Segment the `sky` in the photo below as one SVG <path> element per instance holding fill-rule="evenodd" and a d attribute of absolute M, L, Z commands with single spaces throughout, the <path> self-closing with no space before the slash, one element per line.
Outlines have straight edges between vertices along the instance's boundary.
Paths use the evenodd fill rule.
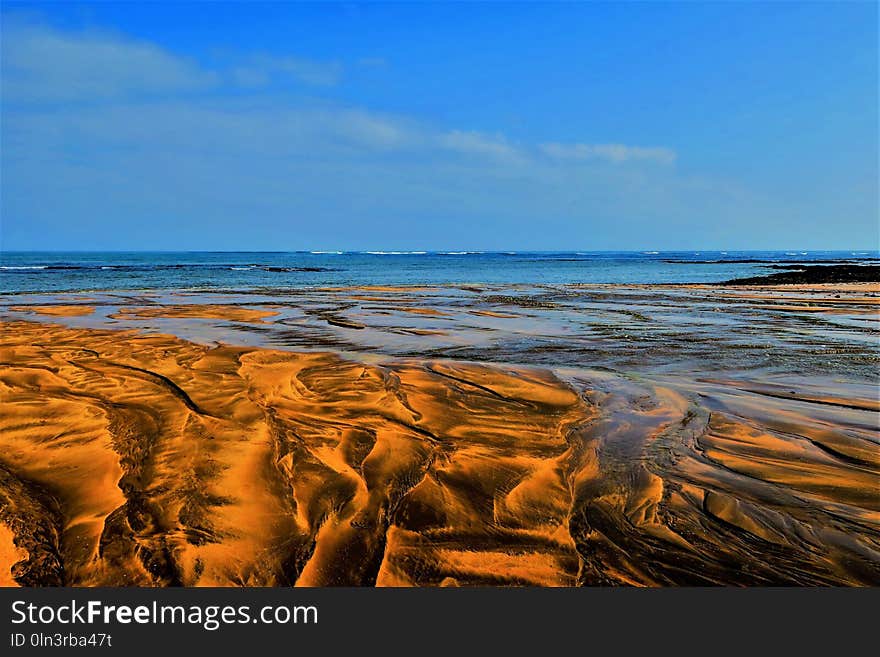
<path fill-rule="evenodd" d="M 28 3 L 2 2 L 2 75 L 0 79 L 0 248 L 7 250 L 503 250 L 878 249 L 878 5 L 874 3 L 566 3 L 562 4 Z"/>

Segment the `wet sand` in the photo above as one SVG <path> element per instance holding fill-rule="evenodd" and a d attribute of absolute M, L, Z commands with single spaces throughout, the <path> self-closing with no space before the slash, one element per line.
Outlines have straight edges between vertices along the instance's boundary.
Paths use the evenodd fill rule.
<path fill-rule="evenodd" d="M 187 305 L 170 305 L 139 307 L 125 307 L 109 317 L 116 319 L 127 319 L 160 317 L 165 318 L 182 318 L 219 319 L 242 322 L 263 323 L 263 319 L 279 314 L 271 310 L 257 310 L 225 305 L 197 304 L 189 304 Z"/>
<path fill-rule="evenodd" d="M 24 306 L 11 306 L 10 310 L 17 312 L 32 313 L 61 317 L 67 317 L 89 315 L 95 312 L 95 307 L 87 305 L 72 305 L 58 304 L 43 306 L 36 305 Z"/>
<path fill-rule="evenodd" d="M 376 585 L 880 585 L 880 448 L 877 383 L 877 289 L 834 288 L 769 290 L 725 289 L 569 288 L 359 288 L 229 297 L 177 294 L 173 302 L 136 295 L 91 295 L 92 313 L 41 314 L 38 309 L 70 306 L 71 298 L 15 298 L 4 304 L 0 356 L 0 577 L 20 585 L 138 586 Z M 787 309 L 809 304 L 838 308 L 825 319 Z M 847 347 L 836 354 L 810 352 L 812 342 Z M 761 344 L 742 344 L 741 336 L 758 326 Z M 638 330 L 659 323 L 663 338 Z"/>

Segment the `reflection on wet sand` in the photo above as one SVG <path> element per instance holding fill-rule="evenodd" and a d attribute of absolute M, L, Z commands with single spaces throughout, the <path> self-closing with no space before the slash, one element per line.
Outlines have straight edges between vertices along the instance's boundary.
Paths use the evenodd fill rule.
<path fill-rule="evenodd" d="M 877 381 L 877 289 L 781 290 L 770 305 L 828 304 L 844 309 L 816 325 L 814 314 L 755 307 L 750 289 L 570 287 L 562 289 L 356 289 L 259 295 L 174 295 L 173 299 L 91 295 L 91 314 L 67 313 L 42 317 L 38 308 L 72 305 L 69 298 L 16 299 L 5 308 L 0 354 L 0 570 L 21 585 L 471 585 L 880 584 L 880 471 Z"/>

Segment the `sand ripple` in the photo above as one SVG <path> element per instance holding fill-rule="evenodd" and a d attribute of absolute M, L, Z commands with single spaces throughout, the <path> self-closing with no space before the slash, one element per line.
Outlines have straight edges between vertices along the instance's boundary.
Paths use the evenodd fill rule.
<path fill-rule="evenodd" d="M 171 336 L 17 322 L 4 324 L 0 352 L 0 570 L 21 585 L 305 585 L 880 584 L 880 468 L 875 405 L 869 400 L 841 400 L 778 391 L 744 381 L 707 381 L 686 386 L 633 381 L 608 373 L 408 359 L 368 364 L 336 355 L 197 345 Z"/>

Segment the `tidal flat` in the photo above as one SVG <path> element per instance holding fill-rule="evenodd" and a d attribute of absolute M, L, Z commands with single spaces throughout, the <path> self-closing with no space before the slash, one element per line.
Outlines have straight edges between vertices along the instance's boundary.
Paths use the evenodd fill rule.
<path fill-rule="evenodd" d="M 0 581 L 5 584 L 95 586 L 713 585 L 880 585 L 880 453 L 878 381 L 880 358 L 880 285 L 873 283 L 785 285 L 533 285 L 485 284 L 11 294 L 0 297 Z"/>

